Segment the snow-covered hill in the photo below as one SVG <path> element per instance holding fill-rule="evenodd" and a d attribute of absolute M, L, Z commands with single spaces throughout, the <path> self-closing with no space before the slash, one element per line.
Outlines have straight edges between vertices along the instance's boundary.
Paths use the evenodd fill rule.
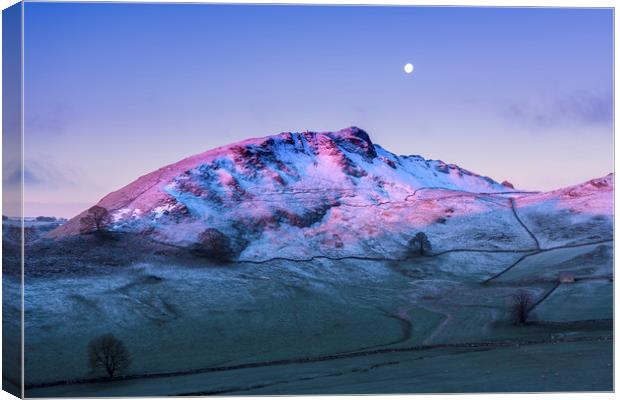
<path fill-rule="evenodd" d="M 502 184 L 454 165 L 417 156 L 398 156 L 372 143 L 368 134 L 359 128 L 352 127 L 336 132 L 285 133 L 236 143 L 193 156 L 143 176 L 125 187 L 104 197 L 98 204 L 110 213 L 107 229 L 112 231 L 140 233 L 156 241 L 195 248 L 206 231 L 222 234 L 237 259 L 258 260 L 279 257 L 302 259 L 315 256 L 342 257 L 375 255 L 401 257 L 409 239 L 418 231 L 426 231 L 436 250 L 471 246 L 492 249 L 528 246 L 532 238 L 515 221 L 509 194 L 518 195 L 509 183 Z M 55 238 L 79 234 L 85 211 L 49 235 Z M 558 196 L 552 192 L 538 197 L 521 194 L 516 206 L 544 203 Z M 611 204 L 611 193 L 596 189 L 594 196 L 603 196 L 602 204 Z M 611 214 L 610 210 L 596 208 L 596 212 Z M 607 187 L 614 188 L 610 177 Z"/>
<path fill-rule="evenodd" d="M 585 241 L 593 241 L 612 238 L 613 232 L 613 211 L 614 174 L 610 174 L 604 177 L 593 179 L 580 184 L 544 193 L 534 194 L 516 198 L 515 204 L 525 224 L 529 226 L 538 239 L 542 247 L 573 244 Z"/>

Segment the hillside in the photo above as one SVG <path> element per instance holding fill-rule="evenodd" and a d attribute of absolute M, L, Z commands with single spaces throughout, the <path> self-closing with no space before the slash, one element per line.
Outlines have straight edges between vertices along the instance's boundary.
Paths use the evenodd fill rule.
<path fill-rule="evenodd" d="M 611 176 L 566 189 L 543 194 L 518 192 L 508 183 L 502 184 L 454 165 L 417 156 L 398 156 L 373 143 L 365 131 L 354 127 L 335 132 L 287 133 L 244 141 L 204 152 L 155 171 L 104 197 L 98 204 L 109 212 L 106 229 L 113 232 L 138 233 L 153 241 L 197 249 L 209 240 L 215 240 L 232 258 L 244 260 L 262 260 L 276 255 L 295 259 L 312 257 L 381 256 L 403 257 L 407 249 L 407 241 L 418 231 L 424 231 L 432 237 L 437 250 L 461 247 L 500 249 L 521 247 L 531 242 L 530 234 L 515 222 L 513 207 L 524 207 L 530 215 L 538 207 L 564 210 L 579 202 L 579 207 L 570 208 L 585 219 L 611 215 L 611 194 L 613 183 Z M 49 234 L 53 238 L 79 235 L 86 211 Z"/>

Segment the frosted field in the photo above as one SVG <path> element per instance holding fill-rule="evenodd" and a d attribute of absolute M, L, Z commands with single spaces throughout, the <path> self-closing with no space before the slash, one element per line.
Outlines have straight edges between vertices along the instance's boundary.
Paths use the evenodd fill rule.
<path fill-rule="evenodd" d="M 530 280 L 541 280 L 556 281 L 560 272 L 568 272 L 573 274 L 577 279 L 582 278 L 595 277 L 603 279 L 612 277 L 613 265 L 613 242 L 572 248 L 563 248 L 532 255 L 523 260 L 517 267 L 503 274 L 496 281 L 519 281 L 526 282 Z"/>
<path fill-rule="evenodd" d="M 551 294 L 549 298 L 536 309 L 536 318 L 544 320 L 564 322 L 566 321 L 585 320 L 592 320 L 608 318 L 613 314 L 613 283 L 603 280 L 581 281 L 573 285 L 563 285 Z M 562 304 L 570 304 L 572 307 L 563 307 Z"/>
<path fill-rule="evenodd" d="M 611 390 L 611 326 L 604 322 L 612 319 L 609 279 L 563 284 L 535 308 L 536 324 L 513 326 L 509 321 L 510 296 L 519 288 L 526 288 L 538 300 L 554 287 L 543 274 L 547 266 L 568 265 L 586 252 L 597 266 L 596 272 L 611 275 L 610 253 L 587 246 L 577 253 L 572 249 L 552 257 L 540 257 L 538 279 L 528 264 L 518 265 L 509 272 L 514 275 L 522 265 L 528 276 L 527 284 L 517 277 L 486 284 L 482 283 L 514 262 L 519 253 L 453 253 L 406 262 L 384 262 L 356 260 L 299 262 L 279 261 L 264 264 L 242 263 L 227 266 L 141 263 L 96 276 L 26 279 L 26 376 L 29 396 L 69 396 L 160 395 L 225 392 L 246 394 L 447 392 L 460 391 Z M 125 342 L 133 358 L 128 379 L 109 382 L 91 382 L 86 360 L 86 345 L 92 338 L 110 331 Z M 479 349 L 443 347 L 450 344 L 506 341 L 510 344 Z M 546 321 L 578 321 L 586 319 L 598 321 L 577 326 L 545 325 Z M 373 354 L 387 350 L 417 347 L 423 347 L 406 352 Z M 316 360 L 280 366 L 281 360 Z M 366 355 L 330 359 L 354 352 L 370 352 Z M 558 336 L 570 342 L 553 343 Z M 259 362 L 267 365 L 254 367 L 246 365 Z M 224 367 L 234 367 L 229 371 L 217 371 Z"/>
<path fill-rule="evenodd" d="M 56 280 L 30 280 L 26 292 L 27 324 L 27 346 L 33 350 L 29 362 L 28 375 L 43 381 L 83 377 L 85 370 L 85 351 L 87 342 L 101 333 L 112 332 L 127 341 L 133 353 L 142 354 L 134 359 L 134 369 L 147 372 L 189 369 L 225 363 L 249 362 L 254 360 L 349 350 L 390 341 L 401 334 L 401 321 L 378 308 L 394 309 L 398 298 L 398 288 L 387 289 L 377 288 L 375 278 L 395 274 L 389 270 L 367 271 L 376 265 L 359 263 L 354 267 L 344 265 L 340 275 L 318 263 L 305 265 L 298 269 L 283 265 L 211 267 L 207 269 L 193 268 L 138 265 L 123 273 L 106 276 Z M 50 363 L 57 363 L 60 354 L 65 360 L 62 369 L 49 367 Z M 382 324 L 375 329 L 367 329 L 377 322 Z M 69 349 L 66 339 L 73 336 Z"/>

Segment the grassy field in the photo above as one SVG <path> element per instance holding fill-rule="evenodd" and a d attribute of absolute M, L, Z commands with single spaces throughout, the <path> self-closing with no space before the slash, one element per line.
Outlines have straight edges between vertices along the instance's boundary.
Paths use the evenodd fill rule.
<path fill-rule="evenodd" d="M 126 396 L 166 394 L 201 395 L 218 394 L 243 395 L 397 393 L 506 392 L 575 391 L 612 391 L 612 342 L 589 341 L 584 342 L 539 344 L 490 348 L 446 348 L 375 355 L 293 365 L 261 367 L 228 371 L 201 373 L 182 376 L 134 379 L 114 382 L 67 385 L 31 390 L 29 395 L 61 397 L 79 394 L 83 396 Z"/>
<path fill-rule="evenodd" d="M 263 394 L 584 390 L 611 390 L 611 343 L 594 340 L 553 344 L 554 338 L 607 338 L 613 333 L 608 325 L 554 326 L 543 322 L 612 318 L 610 281 L 587 281 L 561 285 L 534 309 L 532 325 L 514 326 L 510 321 L 510 300 L 516 290 L 527 289 L 537 301 L 557 285 L 547 279 L 545 267 L 565 263 L 592 250 L 588 248 L 555 257 L 540 257 L 541 278 L 537 278 L 530 264 L 519 265 L 491 284 L 483 282 L 519 258 L 518 253 L 448 254 L 405 262 L 386 262 L 353 260 L 294 263 L 283 261 L 255 265 L 247 263 L 225 266 L 140 264 L 110 275 L 50 279 L 30 278 L 26 291 L 26 377 L 30 386 L 27 396 L 174 394 L 190 392 L 232 392 Z M 128 380 L 93 383 L 86 364 L 86 346 L 92 338 L 110 331 L 125 342 L 133 357 Z M 544 341 L 536 345 L 488 347 L 480 350 L 444 348 L 330 360 L 331 356 L 354 352 L 507 340 L 510 344 L 526 340 Z M 226 372 L 199 372 L 203 369 L 315 357 L 327 357 L 326 361 L 242 369 Z M 607 275 L 612 273 L 605 252 L 597 252 L 593 259 Z M 85 382 L 75 385 L 45 385 L 69 380 Z"/>
<path fill-rule="evenodd" d="M 535 318 L 540 320 L 564 322 L 573 321 L 587 320 L 610 319 L 613 315 L 613 283 L 607 280 L 594 280 L 590 281 L 583 281 L 572 284 L 563 284 L 556 290 L 539 306 L 535 310 Z"/>

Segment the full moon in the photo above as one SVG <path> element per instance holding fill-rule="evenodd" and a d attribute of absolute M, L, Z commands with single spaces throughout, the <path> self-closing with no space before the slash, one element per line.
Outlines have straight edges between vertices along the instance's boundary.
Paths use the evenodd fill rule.
<path fill-rule="evenodd" d="M 408 63 L 404 65 L 404 69 L 405 73 L 410 74 L 412 73 L 414 68 L 413 64 L 409 63 Z"/>

